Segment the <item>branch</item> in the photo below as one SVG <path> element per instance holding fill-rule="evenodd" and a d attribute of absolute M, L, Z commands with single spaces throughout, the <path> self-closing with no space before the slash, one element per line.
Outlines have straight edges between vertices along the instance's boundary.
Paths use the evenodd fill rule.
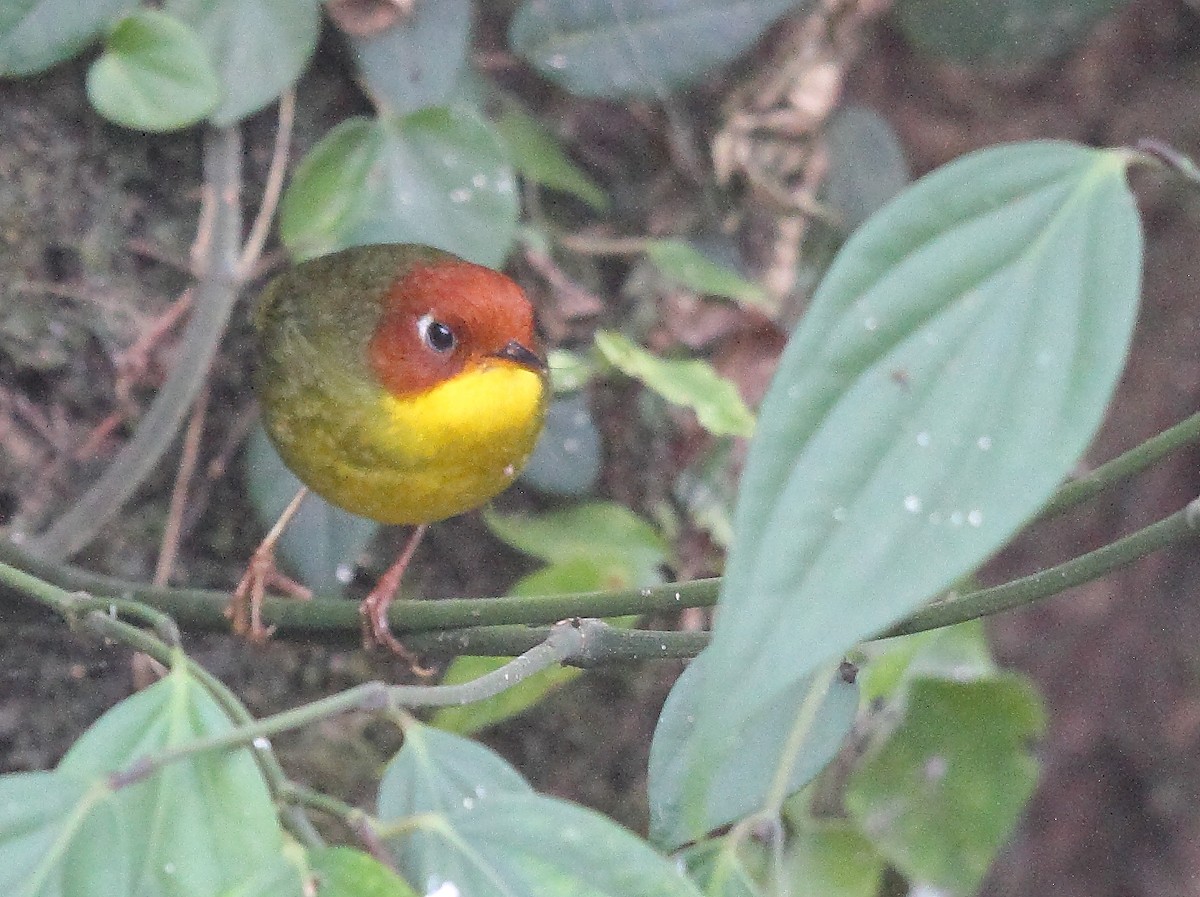
<path fill-rule="evenodd" d="M 1073 587 L 1095 579 L 1176 542 L 1194 538 L 1200 531 L 1200 497 L 1189 503 L 1184 509 L 1156 523 L 1105 546 L 1061 564 L 1010 582 L 926 607 L 878 636 L 885 638 L 944 627 L 1010 610 L 1054 595 Z"/>

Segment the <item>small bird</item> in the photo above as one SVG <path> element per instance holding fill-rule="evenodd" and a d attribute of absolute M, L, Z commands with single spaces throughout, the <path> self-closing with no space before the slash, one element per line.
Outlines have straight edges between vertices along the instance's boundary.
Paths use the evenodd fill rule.
<path fill-rule="evenodd" d="M 519 285 L 503 274 L 426 246 L 398 244 L 351 248 L 301 263 L 274 279 L 264 291 L 256 318 L 260 350 L 256 385 L 266 431 L 288 467 L 311 489 L 335 506 L 383 523 L 417 525 L 403 552 L 360 606 L 366 640 L 406 653 L 388 626 L 387 609 L 426 525 L 478 507 L 507 487 L 527 462 L 543 424 L 548 392 L 547 366 L 535 334 L 532 307 Z M 235 630 L 263 639 L 270 634 L 258 617 L 265 582 L 275 579 L 273 545 L 305 493 L 304 489 L 259 548 L 229 607 Z"/>

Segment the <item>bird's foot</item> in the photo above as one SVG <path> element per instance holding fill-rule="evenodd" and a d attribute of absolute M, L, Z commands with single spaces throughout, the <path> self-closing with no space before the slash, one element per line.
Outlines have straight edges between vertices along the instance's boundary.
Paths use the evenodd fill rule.
<path fill-rule="evenodd" d="M 392 594 L 384 592 L 377 586 L 360 604 L 359 610 L 362 618 L 362 635 L 364 649 L 369 650 L 377 646 L 385 648 L 409 664 L 412 671 L 420 678 L 427 679 L 433 676 L 436 671 L 432 668 L 424 666 L 418 657 L 414 654 L 392 633 L 387 617 L 387 610 L 392 598 Z"/>
<path fill-rule="evenodd" d="M 264 643 L 273 633 L 276 627 L 263 625 L 261 611 L 267 588 L 277 590 L 285 596 L 298 600 L 308 600 L 312 598 L 311 590 L 282 573 L 275 564 L 274 545 L 264 541 L 255 551 L 224 612 L 231 622 L 233 632 L 255 643 Z"/>

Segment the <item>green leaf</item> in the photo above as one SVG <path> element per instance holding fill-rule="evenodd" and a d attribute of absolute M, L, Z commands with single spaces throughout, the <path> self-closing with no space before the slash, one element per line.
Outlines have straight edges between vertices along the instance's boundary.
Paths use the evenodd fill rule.
<path fill-rule="evenodd" d="M 323 139 L 304 160 L 286 194 L 281 212 L 281 234 L 290 251 L 304 259 L 348 247 L 378 243 L 416 243 L 434 246 L 489 267 L 501 266 L 515 237 L 519 209 L 512 174 L 496 134 L 475 113 L 462 109 L 432 108 L 402 118 L 385 114 L 373 121 L 354 119 L 341 125 Z"/>
<path fill-rule="evenodd" d="M 575 394 L 553 398 L 548 407 L 542 432 L 526 467 L 521 475 L 522 482 L 544 492 L 560 495 L 577 496 L 590 492 L 599 476 L 601 465 L 601 439 L 585 395 Z"/>
<path fill-rule="evenodd" d="M 417 892 L 393 871 L 368 854 L 346 846 L 333 846 L 310 853 L 312 870 L 316 877 L 317 885 L 316 897 L 418 897 Z"/>
<path fill-rule="evenodd" d="M 831 166 L 824 188 L 825 202 L 839 213 L 846 232 L 856 228 L 906 187 L 911 179 L 899 138 L 888 122 L 872 110 L 860 107 L 849 106 L 838 109 L 824 130 Z"/>
<path fill-rule="evenodd" d="M 582 389 L 596 374 L 595 366 L 586 356 L 567 350 L 555 348 L 547 352 L 552 388 L 556 394 L 575 392 Z"/>
<path fill-rule="evenodd" d="M 359 68 L 374 99 L 382 102 L 391 113 L 403 115 L 428 107 L 446 104 L 454 92 L 464 71 L 470 35 L 471 7 L 469 0 L 438 0 L 438 2 L 416 4 L 391 27 L 370 37 L 351 37 L 350 42 Z"/>
<path fill-rule="evenodd" d="M 37 0 L 7 0 L 0 8 L 0 35 L 6 34 L 14 28 L 27 16 L 37 3 Z"/>
<path fill-rule="evenodd" d="M 696 882 L 707 897 L 760 897 L 762 892 L 737 853 L 727 848 L 726 839 L 717 838 L 689 846 L 678 854 L 687 869 L 689 876 Z"/>
<path fill-rule="evenodd" d="M 514 102 L 507 103 L 495 124 L 498 132 L 508 149 L 510 157 L 518 172 L 530 181 L 575 196 L 600 213 L 607 211 L 611 201 L 600 187 L 566 156 L 553 133 Z"/>
<path fill-rule="evenodd" d="M 284 861 L 282 833 L 270 794 L 249 749 L 204 753 L 176 761 L 119 792 L 117 798 L 126 822 L 132 859 L 131 887 L 118 893 L 134 896 L 179 892 L 184 882 L 189 893 L 214 894 L 240 886 L 249 894 L 260 893 L 257 882 L 276 878 Z M 184 667 L 177 667 L 166 678 L 122 701 L 91 726 L 64 756 L 58 771 L 75 779 L 96 780 L 128 768 L 139 759 L 201 739 L 227 733 L 233 727 L 222 709 Z"/>
<path fill-rule="evenodd" d="M 964 3 L 959 0 L 901 0 L 894 10 L 902 32 L 917 48 L 963 64 L 999 67 L 1044 59 L 1062 52 L 1081 41 L 1100 21 L 1127 5 L 1128 0 L 992 0 L 986 3 Z"/>
<path fill-rule="evenodd" d="M 483 745 L 419 723 L 411 723 L 405 726 L 405 739 L 401 749 L 389 764 L 381 781 L 377 801 L 379 818 L 386 823 L 428 814 L 441 820 L 463 808 L 470 810 L 506 794 L 523 794 L 532 791 L 518 771 L 497 754 Z M 429 877 L 431 867 L 440 881 L 454 881 L 462 894 L 475 894 L 464 886 L 465 860 L 446 851 L 437 833 L 423 828 L 390 840 L 388 845 L 405 877 L 430 891 L 436 890 Z"/>
<path fill-rule="evenodd" d="M 346 247 L 344 235 L 364 212 L 367 204 L 368 179 L 382 150 L 383 134 L 376 121 L 363 118 L 351 118 L 329 131 L 299 164 L 283 197 L 280 210 L 280 236 L 291 255 L 301 262 Z"/>
<path fill-rule="evenodd" d="M 549 694 L 578 677 L 582 671 L 574 667 L 556 666 L 543 670 L 490 698 L 468 704 L 442 708 L 432 716 L 431 725 L 461 735 L 468 735 L 522 713 L 534 706 Z M 580 558 L 553 564 L 524 577 L 511 589 L 509 594 L 531 596 L 602 590 L 628 584 L 614 585 L 604 569 L 590 559 Z M 468 682 L 494 671 L 506 663 L 511 658 L 460 656 L 452 662 L 440 682 L 445 685 Z"/>
<path fill-rule="evenodd" d="M 511 21 L 508 44 L 549 79 L 575 94 L 612 97 L 633 94 L 656 96 L 665 89 L 694 81 L 710 70 L 741 55 L 777 19 L 789 11 L 809 7 L 809 0 L 653 0 L 631 4 L 614 3 L 609 0 L 524 0 Z"/>
<path fill-rule="evenodd" d="M 848 821 L 836 819 L 808 820 L 793 832 L 786 847 L 781 873 L 786 878 L 776 893 L 785 893 L 793 897 L 876 897 L 880 892 L 885 862 L 867 839 Z"/>
<path fill-rule="evenodd" d="M 57 772 L 28 772 L 0 776 L 0 892 L 9 897 L 82 897 L 94 894 L 128 894 L 131 868 L 130 848 L 123 819 L 110 787 L 103 781 L 91 784 Z"/>
<path fill-rule="evenodd" d="M 9 0 L 0 7 L 0 77 L 21 77 L 36 74 L 72 57 L 89 44 L 100 37 L 129 11 L 137 6 L 137 0 L 92 0 L 84 4 L 76 0 Z"/>
<path fill-rule="evenodd" d="M 221 102 L 211 116 L 212 123 L 220 127 L 226 127 L 265 107 L 298 79 L 315 50 L 320 27 L 319 0 L 168 0 L 164 11 L 190 24 L 200 37 L 223 85 Z"/>
<path fill-rule="evenodd" d="M 739 748 L 753 719 L 822 665 L 916 609 L 981 564 L 1036 513 L 1074 466 L 1100 423 L 1123 364 L 1140 294 L 1141 235 L 1134 201 L 1123 178 L 1129 156 L 1056 141 L 993 148 L 969 156 L 919 181 L 865 224 L 843 248 L 786 349 L 763 406 L 743 477 L 717 622 L 705 658 L 706 683 L 689 752 L 694 814 L 714 774 Z"/>
<path fill-rule="evenodd" d="M 860 649 L 868 659 L 860 674 L 864 702 L 869 702 L 902 695 L 903 690 L 915 677 L 942 678 L 963 682 L 995 676 L 998 670 L 991 656 L 982 621 L 976 620 L 957 625 L 870 643 Z"/>
<path fill-rule="evenodd" d="M 602 568 L 609 587 L 636 587 L 653 585 L 662 581 L 660 568 L 668 562 L 670 549 L 665 539 L 648 523 L 622 506 L 614 503 L 596 502 L 538 515 L 523 514 L 501 515 L 490 509 L 484 511 L 484 521 L 498 538 L 516 549 L 554 564 L 583 560 Z"/>
<path fill-rule="evenodd" d="M 648 777 L 651 840 L 671 849 L 764 808 L 781 764 L 787 764 L 787 795 L 796 792 L 815 777 L 834 756 L 854 722 L 858 706 L 858 687 L 836 675 L 823 694 L 811 692 L 827 688 L 824 683 L 806 679 L 762 708 L 748 724 L 736 752 L 730 755 L 709 782 L 702 817 L 684 812 L 689 793 L 687 754 L 693 723 L 705 700 L 739 700 L 735 686 L 719 694 L 702 691 L 706 686 L 702 669 L 707 661 L 704 652 L 687 667 L 667 697 L 651 747 Z M 790 744 L 795 727 L 806 724 L 801 720 L 808 700 L 819 700 L 800 744 Z"/>
<path fill-rule="evenodd" d="M 906 716 L 896 731 L 850 776 L 845 803 L 858 825 L 879 851 L 907 877 L 953 895 L 974 895 L 997 852 L 1009 836 L 1035 786 L 1038 766 L 1027 745 L 1044 727 L 1043 711 L 1034 690 L 1018 675 L 966 683 L 937 679 L 918 679 L 912 686 Z"/>
<path fill-rule="evenodd" d="M 743 278 L 740 274 L 711 260 L 686 241 L 671 239 L 657 239 L 646 242 L 646 254 L 656 267 L 669 279 L 682 286 L 704 294 L 729 298 L 749 307 L 768 309 L 772 306 L 771 299 L 760 286 Z"/>
<path fill-rule="evenodd" d="M 377 522 L 350 513 L 328 503 L 318 495 L 310 493 L 283 532 L 278 544 L 278 554 L 287 569 L 295 573 L 298 580 L 318 594 L 341 595 L 352 580 L 357 560 L 381 528 Z M 245 467 L 249 497 L 264 528 L 272 526 L 295 496 L 303 484 L 284 464 L 261 426 L 256 426 L 246 443 Z"/>
<path fill-rule="evenodd" d="M 425 813 L 448 813 L 503 793 L 528 793 L 531 788 L 517 770 L 495 752 L 480 744 L 420 723 L 413 722 L 406 725 L 404 743 L 385 771 L 379 787 L 378 812 L 382 820 L 394 820 Z"/>
<path fill-rule="evenodd" d="M 87 78 L 87 91 L 91 104 L 106 118 L 123 126 L 146 131 L 165 131 L 179 129 L 200 121 L 216 106 L 220 98 L 220 85 L 199 40 L 189 27 L 165 14 L 152 10 L 141 10 L 123 19 L 109 35 L 104 52 L 90 67 Z"/>
<path fill-rule="evenodd" d="M 620 334 L 608 331 L 598 331 L 595 336 L 595 346 L 607 360 L 626 375 L 636 378 L 667 401 L 694 410 L 700 425 L 714 435 L 750 436 L 754 429 L 754 417 L 742 400 L 735 386 L 716 372 L 707 362 L 698 359 L 680 360 L 662 359 L 641 348 Z"/>
<path fill-rule="evenodd" d="M 433 894 L 444 884 L 469 897 L 498 897 L 578 894 L 601 897 L 697 897 L 699 893 L 673 862 L 653 851 L 645 842 L 601 815 L 566 802 L 529 793 L 496 793 L 442 814 L 421 816 L 415 822 L 426 840 L 424 848 L 414 854 L 405 849 L 417 836 L 386 838 L 407 876 Z"/>

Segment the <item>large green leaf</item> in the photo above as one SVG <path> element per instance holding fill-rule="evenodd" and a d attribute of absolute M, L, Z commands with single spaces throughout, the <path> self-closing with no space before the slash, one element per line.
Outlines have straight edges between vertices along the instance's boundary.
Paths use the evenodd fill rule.
<path fill-rule="evenodd" d="M 509 45 L 555 83 L 577 94 L 612 97 L 628 94 L 656 95 L 666 88 L 689 82 L 746 51 L 771 23 L 790 10 L 807 7 L 809 0 L 641 0 L 635 3 L 616 3 L 611 0 L 525 0 L 514 16 L 509 29 Z"/>
<path fill-rule="evenodd" d="M 963 2 L 959 0 L 900 0 L 895 11 L 902 30 L 914 46 L 961 63 L 1001 66 L 1033 61 L 1060 53 L 1082 39 L 1099 21 L 1128 4 L 1129 0 L 990 0 L 986 2 Z"/>
<path fill-rule="evenodd" d="M 368 37 L 354 37 L 350 40 L 358 66 L 374 99 L 393 113 L 403 115 L 428 107 L 443 105 L 449 100 L 463 74 L 470 35 L 471 5 L 469 0 L 438 0 L 438 2 L 417 3 L 390 28 Z"/>
<path fill-rule="evenodd" d="M 323 139 L 301 164 L 286 194 L 281 212 L 281 233 L 290 251 L 304 259 L 351 246 L 390 242 L 428 244 L 484 265 L 496 268 L 502 264 L 515 238 L 519 209 L 513 173 L 497 136 L 488 124 L 471 111 L 459 108 L 431 108 L 403 117 L 385 114 L 374 120 L 353 119 L 342 124 Z"/>
<path fill-rule="evenodd" d="M 380 529 L 380 524 L 333 506 L 316 494 L 310 493 L 284 531 L 278 543 L 278 552 L 286 569 L 294 573 L 303 584 L 317 593 L 331 595 L 341 594 L 352 580 L 357 560 Z M 285 465 L 260 425 L 252 431 L 246 447 L 245 466 L 249 497 L 265 529 L 272 526 L 301 488 L 302 483 Z"/>
<path fill-rule="evenodd" d="M 472 809 L 501 795 L 530 793 L 530 787 L 516 770 L 497 754 L 481 744 L 417 723 L 410 723 L 405 730 L 405 739 L 401 749 L 389 764 L 380 783 L 377 803 L 379 819 L 388 823 L 424 814 L 441 820 L 463 808 Z M 431 868 L 441 880 L 456 882 L 463 894 L 474 894 L 462 886 L 470 872 L 470 860 L 446 850 L 438 833 L 421 827 L 389 840 L 389 847 L 407 878 L 431 892 L 435 889 L 428 880 Z"/>
<path fill-rule="evenodd" d="M 1142 233 L 1124 175 L 1130 155 L 1053 141 L 998 147 L 973 154 L 921 180 L 873 217 L 844 245 L 787 348 L 759 415 L 759 427 L 745 468 L 717 623 L 704 659 L 705 680 L 689 754 L 687 813 L 699 818 L 716 770 L 750 737 L 752 721 L 809 674 L 920 606 L 982 563 L 1035 514 L 1077 462 L 1103 417 L 1127 350 L 1139 296 Z"/>
<path fill-rule="evenodd" d="M 71 57 L 100 36 L 127 12 L 137 6 L 137 0 L 92 0 L 83 4 L 77 0 L 7 0 L 0 8 L 0 77 L 17 77 L 35 74 Z"/>
<path fill-rule="evenodd" d="M 223 86 L 222 100 L 211 116 L 213 123 L 224 128 L 263 108 L 297 80 L 315 50 L 320 27 L 319 0 L 168 0 L 164 10 L 191 25 L 204 43 Z"/>
<path fill-rule="evenodd" d="M 562 801 L 528 792 L 494 794 L 441 814 L 427 814 L 414 821 L 426 838 L 420 851 L 409 853 L 402 844 L 415 838 L 401 834 L 385 839 L 409 879 L 421 883 L 430 894 L 447 884 L 447 892 L 478 897 L 557 897 L 574 893 L 591 897 L 699 897 L 699 892 L 673 862 L 653 851 L 645 842 L 598 813 Z"/>
<path fill-rule="evenodd" d="M 1011 675 L 965 683 L 939 679 L 917 679 L 912 685 L 903 722 L 850 777 L 845 803 L 862 831 L 888 860 L 910 878 L 933 886 L 941 892 L 964 897 L 975 894 L 995 854 L 1009 836 L 1037 781 L 1037 762 L 1030 752 L 1029 741 L 1043 730 L 1043 712 L 1036 694 L 1022 677 Z"/>
<path fill-rule="evenodd" d="M 121 893 L 136 897 L 164 894 L 217 894 L 239 886 L 246 895 L 263 893 L 260 884 L 276 880 L 288 864 L 283 857 L 283 836 L 271 797 L 250 751 L 244 750 L 200 754 L 168 764 L 143 780 L 121 789 L 117 797 L 125 818 L 132 860 L 131 886 Z M 177 667 L 164 679 L 122 701 L 90 727 L 68 751 L 58 771 L 75 779 L 96 780 L 132 766 L 137 760 L 200 739 L 226 733 L 233 727 L 224 712 L 184 667 Z M 295 894 L 299 894 L 299 876 L 293 874 Z"/>
<path fill-rule="evenodd" d="M 621 334 L 600 330 L 595 336 L 595 345 L 606 360 L 623 373 L 637 379 L 669 402 L 693 409 L 701 426 L 715 435 L 749 436 L 753 432 L 755 421 L 733 383 L 722 376 L 706 361 L 699 359 L 663 359 L 640 347 Z"/>
<path fill-rule="evenodd" d="M 202 44 L 188 26 L 165 14 L 154 10 L 140 10 L 122 20 L 108 36 L 104 52 L 90 67 L 87 78 L 87 93 L 92 104 L 104 117 L 127 127 L 149 131 L 164 131 L 178 129 L 198 122 L 216 106 L 220 98 L 220 86 Z"/>
<path fill-rule="evenodd" d="M 0 776 L 0 892 L 9 897 L 83 897 L 93 895 L 128 893 L 131 861 L 124 820 L 110 787 L 103 781 L 90 784 L 58 772 L 30 772 Z"/>
<path fill-rule="evenodd" d="M 836 753 L 854 721 L 858 705 L 857 685 L 837 677 L 827 684 L 806 679 L 762 709 L 748 725 L 736 751 L 728 755 L 709 783 L 702 816 L 685 813 L 683 803 L 687 798 L 688 748 L 693 722 L 701 711 L 705 678 L 701 670 L 707 660 L 703 654 L 686 669 L 668 695 L 651 748 L 648 777 L 650 834 L 655 843 L 673 848 L 763 808 L 781 765 L 786 765 L 787 794 L 794 793 L 815 777 Z M 791 741 L 798 726 L 805 736 L 796 744 Z M 813 709 L 806 707 L 807 700 L 819 700 Z"/>

